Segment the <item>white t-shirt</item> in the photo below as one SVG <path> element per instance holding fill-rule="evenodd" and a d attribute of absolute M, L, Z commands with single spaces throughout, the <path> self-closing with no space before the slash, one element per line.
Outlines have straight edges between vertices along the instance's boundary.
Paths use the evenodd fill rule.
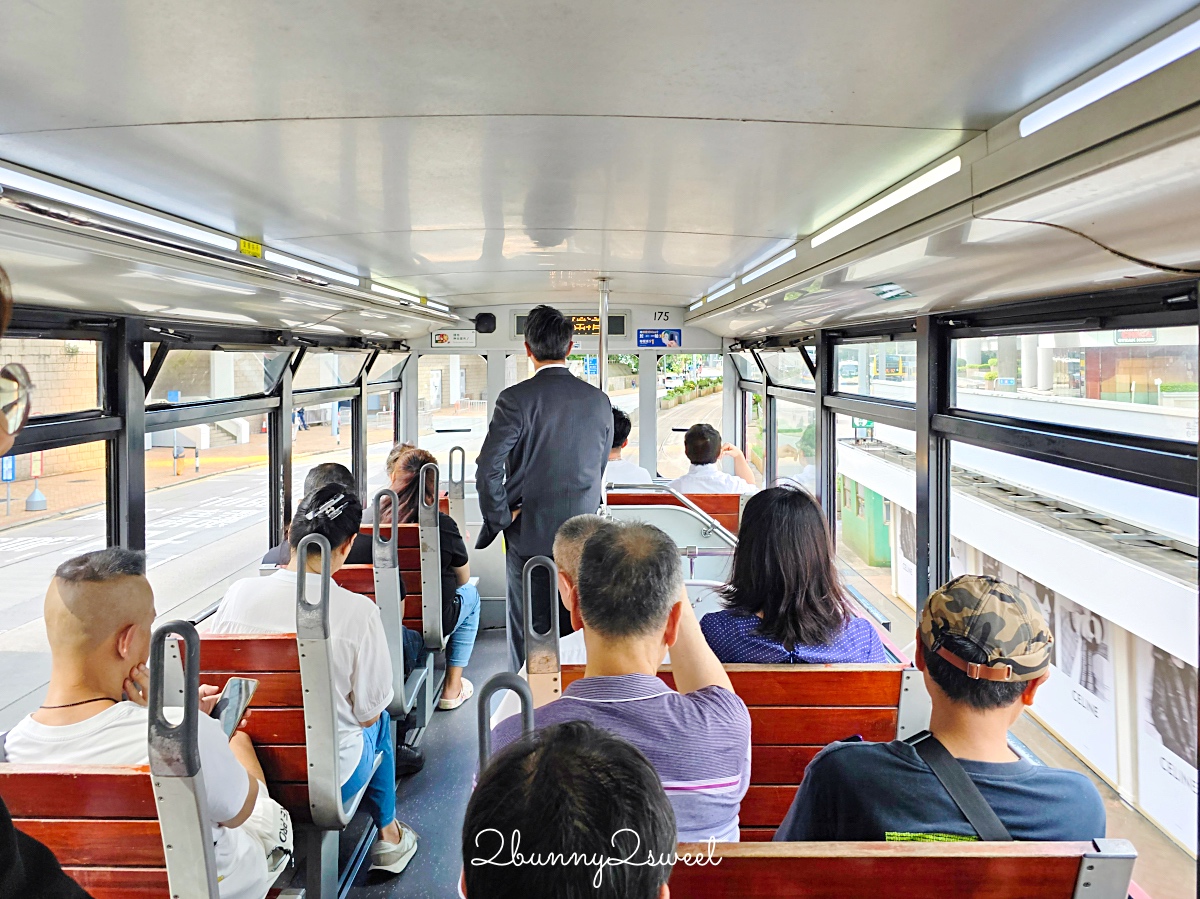
<path fill-rule="evenodd" d="M 250 787 L 250 775 L 237 760 L 218 721 L 202 714 L 198 719 L 198 746 L 209 814 L 213 824 L 214 850 L 221 899 L 262 899 L 274 880 L 269 874 L 262 844 L 242 828 L 224 828 L 217 823 L 234 818 L 242 809 Z M 5 748 L 9 762 L 21 764 L 141 766 L 148 764 L 148 710 L 125 700 L 82 722 L 58 726 L 45 725 L 26 716 L 6 735 Z M 164 714 L 174 724 L 182 719 L 182 709 L 168 707 Z"/>
<path fill-rule="evenodd" d="M 719 493 L 752 494 L 758 491 L 757 487 L 738 476 L 729 474 L 721 470 L 716 463 L 704 465 L 691 464 L 688 472 L 672 481 L 668 486 L 681 494 L 704 494 Z"/>
<path fill-rule="evenodd" d="M 603 483 L 606 485 L 610 483 L 621 484 L 653 484 L 653 479 L 646 469 L 635 464 L 631 461 L 622 459 L 608 461 L 603 477 Z"/>
<path fill-rule="evenodd" d="M 367 598 L 331 583 L 329 603 L 330 649 L 335 707 L 339 732 L 339 776 L 344 785 L 358 766 L 363 750 L 363 730 L 361 722 L 378 716 L 393 700 L 391 661 L 378 607 Z M 296 573 L 281 568 L 268 576 L 242 579 L 230 586 L 211 622 L 210 632 L 217 634 L 265 634 L 296 633 Z M 306 588 L 310 597 L 319 596 L 321 577 L 309 572 Z"/>

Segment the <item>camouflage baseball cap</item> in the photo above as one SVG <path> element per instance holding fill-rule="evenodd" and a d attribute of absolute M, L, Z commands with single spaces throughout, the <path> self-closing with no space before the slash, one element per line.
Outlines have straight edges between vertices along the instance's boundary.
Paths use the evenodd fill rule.
<path fill-rule="evenodd" d="M 1037 604 L 1011 585 L 989 576 L 963 575 L 952 580 L 930 595 L 920 620 L 920 634 L 924 646 L 973 678 L 992 681 L 1023 682 L 1038 678 L 1048 669 L 1053 638 Z M 983 656 L 984 662 L 966 661 L 942 645 L 947 635 L 955 635 L 968 641 L 979 649 Z"/>

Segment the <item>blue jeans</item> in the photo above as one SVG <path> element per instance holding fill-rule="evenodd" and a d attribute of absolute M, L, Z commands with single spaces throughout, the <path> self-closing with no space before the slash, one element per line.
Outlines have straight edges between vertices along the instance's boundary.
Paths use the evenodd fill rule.
<path fill-rule="evenodd" d="M 459 618 L 455 628 L 448 637 L 446 646 L 447 666 L 465 668 L 469 662 L 479 629 L 481 606 L 481 599 L 477 587 L 469 583 L 458 588 L 457 592 L 461 602 Z"/>
<path fill-rule="evenodd" d="M 348 780 L 342 785 L 341 792 L 343 804 L 355 795 L 366 785 L 363 803 L 371 812 L 377 826 L 381 829 L 396 820 L 395 752 L 391 734 L 389 713 L 385 710 L 374 724 L 363 729 L 363 752 L 357 767 Z M 382 753 L 382 759 L 378 768 L 371 774 L 376 753 Z"/>
<path fill-rule="evenodd" d="M 402 627 L 403 639 L 404 667 L 404 674 L 406 679 L 419 664 L 424 664 L 426 652 L 422 635 L 417 632 L 406 627 Z"/>

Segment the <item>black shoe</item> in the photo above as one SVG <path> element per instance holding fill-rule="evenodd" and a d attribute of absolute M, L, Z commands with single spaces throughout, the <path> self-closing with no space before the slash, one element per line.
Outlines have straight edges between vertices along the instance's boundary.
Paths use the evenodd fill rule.
<path fill-rule="evenodd" d="M 414 774 L 422 770 L 425 763 L 425 754 L 418 748 L 401 744 L 396 751 L 396 774 L 401 777 Z"/>

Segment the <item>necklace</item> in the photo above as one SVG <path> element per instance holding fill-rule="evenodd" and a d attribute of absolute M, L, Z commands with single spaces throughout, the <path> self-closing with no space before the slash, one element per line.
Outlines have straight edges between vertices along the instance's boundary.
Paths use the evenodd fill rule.
<path fill-rule="evenodd" d="M 115 704 L 119 701 L 108 697 L 96 697 L 98 698 L 89 699 L 71 703 L 59 705 L 43 705 L 39 708 L 46 710 L 51 710 L 69 708 L 102 701 L 107 701 Z"/>

